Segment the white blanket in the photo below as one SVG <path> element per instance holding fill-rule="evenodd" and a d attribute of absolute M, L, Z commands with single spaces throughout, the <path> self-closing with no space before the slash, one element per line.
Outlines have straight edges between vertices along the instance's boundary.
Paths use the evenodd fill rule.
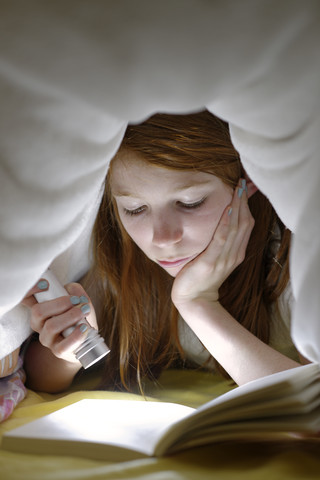
<path fill-rule="evenodd" d="M 88 270 L 90 266 L 92 252 L 90 248 L 91 234 L 96 215 L 98 210 L 101 198 L 102 190 L 100 190 L 96 199 L 88 209 L 88 220 L 86 225 L 75 242 L 60 255 L 54 259 L 50 266 L 62 285 L 79 280 Z M 0 323 L 0 359 L 16 349 L 25 341 L 32 332 L 30 325 L 30 312 L 28 308 L 22 305 L 17 305 L 1 316 Z"/>
<path fill-rule="evenodd" d="M 1 158 L 0 169 L 0 316 L 14 307 L 52 261 L 75 241 L 86 226 L 88 219 L 88 207 L 94 202 L 112 156 L 120 142 L 127 122 L 141 120 L 156 111 L 184 112 L 207 107 L 230 123 L 233 140 L 240 153 L 246 169 L 261 190 L 269 196 L 282 219 L 295 233 L 291 262 L 292 284 L 297 303 L 292 323 L 294 339 L 303 354 L 313 360 L 320 360 L 320 294 L 320 216 L 318 212 L 320 184 L 320 120 L 319 3 L 315 0 L 257 0 L 197 2 L 193 0 L 129 1 L 108 2 L 77 0 L 54 2 L 47 0 L 29 0 L 29 2 L 6 2 L 1 6 L 0 29 L 0 83 L 1 95 L 0 138 Z"/>

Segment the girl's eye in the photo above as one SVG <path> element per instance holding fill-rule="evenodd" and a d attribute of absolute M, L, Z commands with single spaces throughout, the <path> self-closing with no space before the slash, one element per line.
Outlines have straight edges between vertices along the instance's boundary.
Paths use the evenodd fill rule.
<path fill-rule="evenodd" d="M 139 207 L 133 210 L 131 210 L 124 208 L 125 215 L 126 214 L 131 216 L 138 215 L 144 211 L 146 207 L 142 206 L 140 207 Z"/>
<path fill-rule="evenodd" d="M 199 207 L 204 204 L 204 203 L 206 199 L 205 197 L 200 200 L 196 202 L 190 203 L 178 202 L 181 207 L 188 209 L 195 209 Z"/>

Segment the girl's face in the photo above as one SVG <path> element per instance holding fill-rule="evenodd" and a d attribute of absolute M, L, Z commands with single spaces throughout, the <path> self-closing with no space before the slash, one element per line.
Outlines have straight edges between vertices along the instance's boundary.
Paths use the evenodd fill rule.
<path fill-rule="evenodd" d="M 151 165 L 142 160 L 134 152 L 127 152 L 114 160 L 111 179 L 111 186 L 112 194 L 116 201 L 121 221 L 127 233 L 148 258 L 157 263 L 174 278 L 184 266 L 205 250 L 211 240 L 224 209 L 231 203 L 233 191 L 231 187 L 226 185 L 216 176 L 201 172 L 171 170 Z"/>

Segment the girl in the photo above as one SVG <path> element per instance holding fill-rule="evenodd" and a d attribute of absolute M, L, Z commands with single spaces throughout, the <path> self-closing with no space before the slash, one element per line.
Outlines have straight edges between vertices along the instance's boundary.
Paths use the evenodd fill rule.
<path fill-rule="evenodd" d="M 80 309 L 91 310 L 90 323 L 97 324 L 112 352 L 106 357 L 103 384 L 107 388 L 143 389 L 143 378 L 157 378 L 162 370 L 170 366 L 195 365 L 219 369 L 223 375 L 230 377 L 239 385 L 262 376 L 298 366 L 299 357 L 291 341 L 289 331 L 289 280 L 288 261 L 290 233 L 281 222 L 267 199 L 245 175 L 237 153 L 231 144 L 227 125 L 206 111 L 187 115 L 155 115 L 141 124 L 128 126 L 122 145 L 111 163 L 93 235 L 94 265 L 83 283 L 86 291 L 78 284 L 69 285 L 70 296 L 37 305 L 32 296 L 37 287 L 30 291 L 24 303 L 32 307 L 32 326 L 40 335 L 40 343 L 33 343 L 26 355 L 26 369 L 31 387 L 54 391 L 67 387 L 80 367 L 70 354 L 86 333 L 77 328 L 69 338 L 63 339 L 61 332 L 85 314 Z M 92 299 L 72 306 L 70 298 L 89 295 Z M 38 371 L 41 363 L 46 365 L 46 369 Z"/>

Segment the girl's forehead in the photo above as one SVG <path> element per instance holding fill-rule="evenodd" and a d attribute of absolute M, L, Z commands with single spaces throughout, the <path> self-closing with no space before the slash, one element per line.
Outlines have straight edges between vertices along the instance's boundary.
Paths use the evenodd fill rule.
<path fill-rule="evenodd" d="M 110 182 L 114 194 L 125 194 L 129 191 L 144 188 L 151 185 L 159 187 L 168 187 L 178 191 L 208 184 L 216 181 L 221 182 L 217 177 L 208 173 L 192 170 L 177 170 L 163 166 L 155 165 L 149 163 L 134 153 L 132 155 L 128 154 L 117 157 L 113 162 L 112 167 L 112 172 Z"/>
<path fill-rule="evenodd" d="M 191 196 L 205 194 L 212 190 L 219 190 L 224 187 L 227 188 L 219 178 L 208 173 L 188 170 L 177 170 L 150 164 L 143 160 L 118 158 L 112 167 L 112 174 L 110 178 L 110 183 L 112 195 L 116 197 L 124 197 L 138 199 L 162 198 L 161 199 L 176 197 L 180 195 L 187 196 Z"/>

